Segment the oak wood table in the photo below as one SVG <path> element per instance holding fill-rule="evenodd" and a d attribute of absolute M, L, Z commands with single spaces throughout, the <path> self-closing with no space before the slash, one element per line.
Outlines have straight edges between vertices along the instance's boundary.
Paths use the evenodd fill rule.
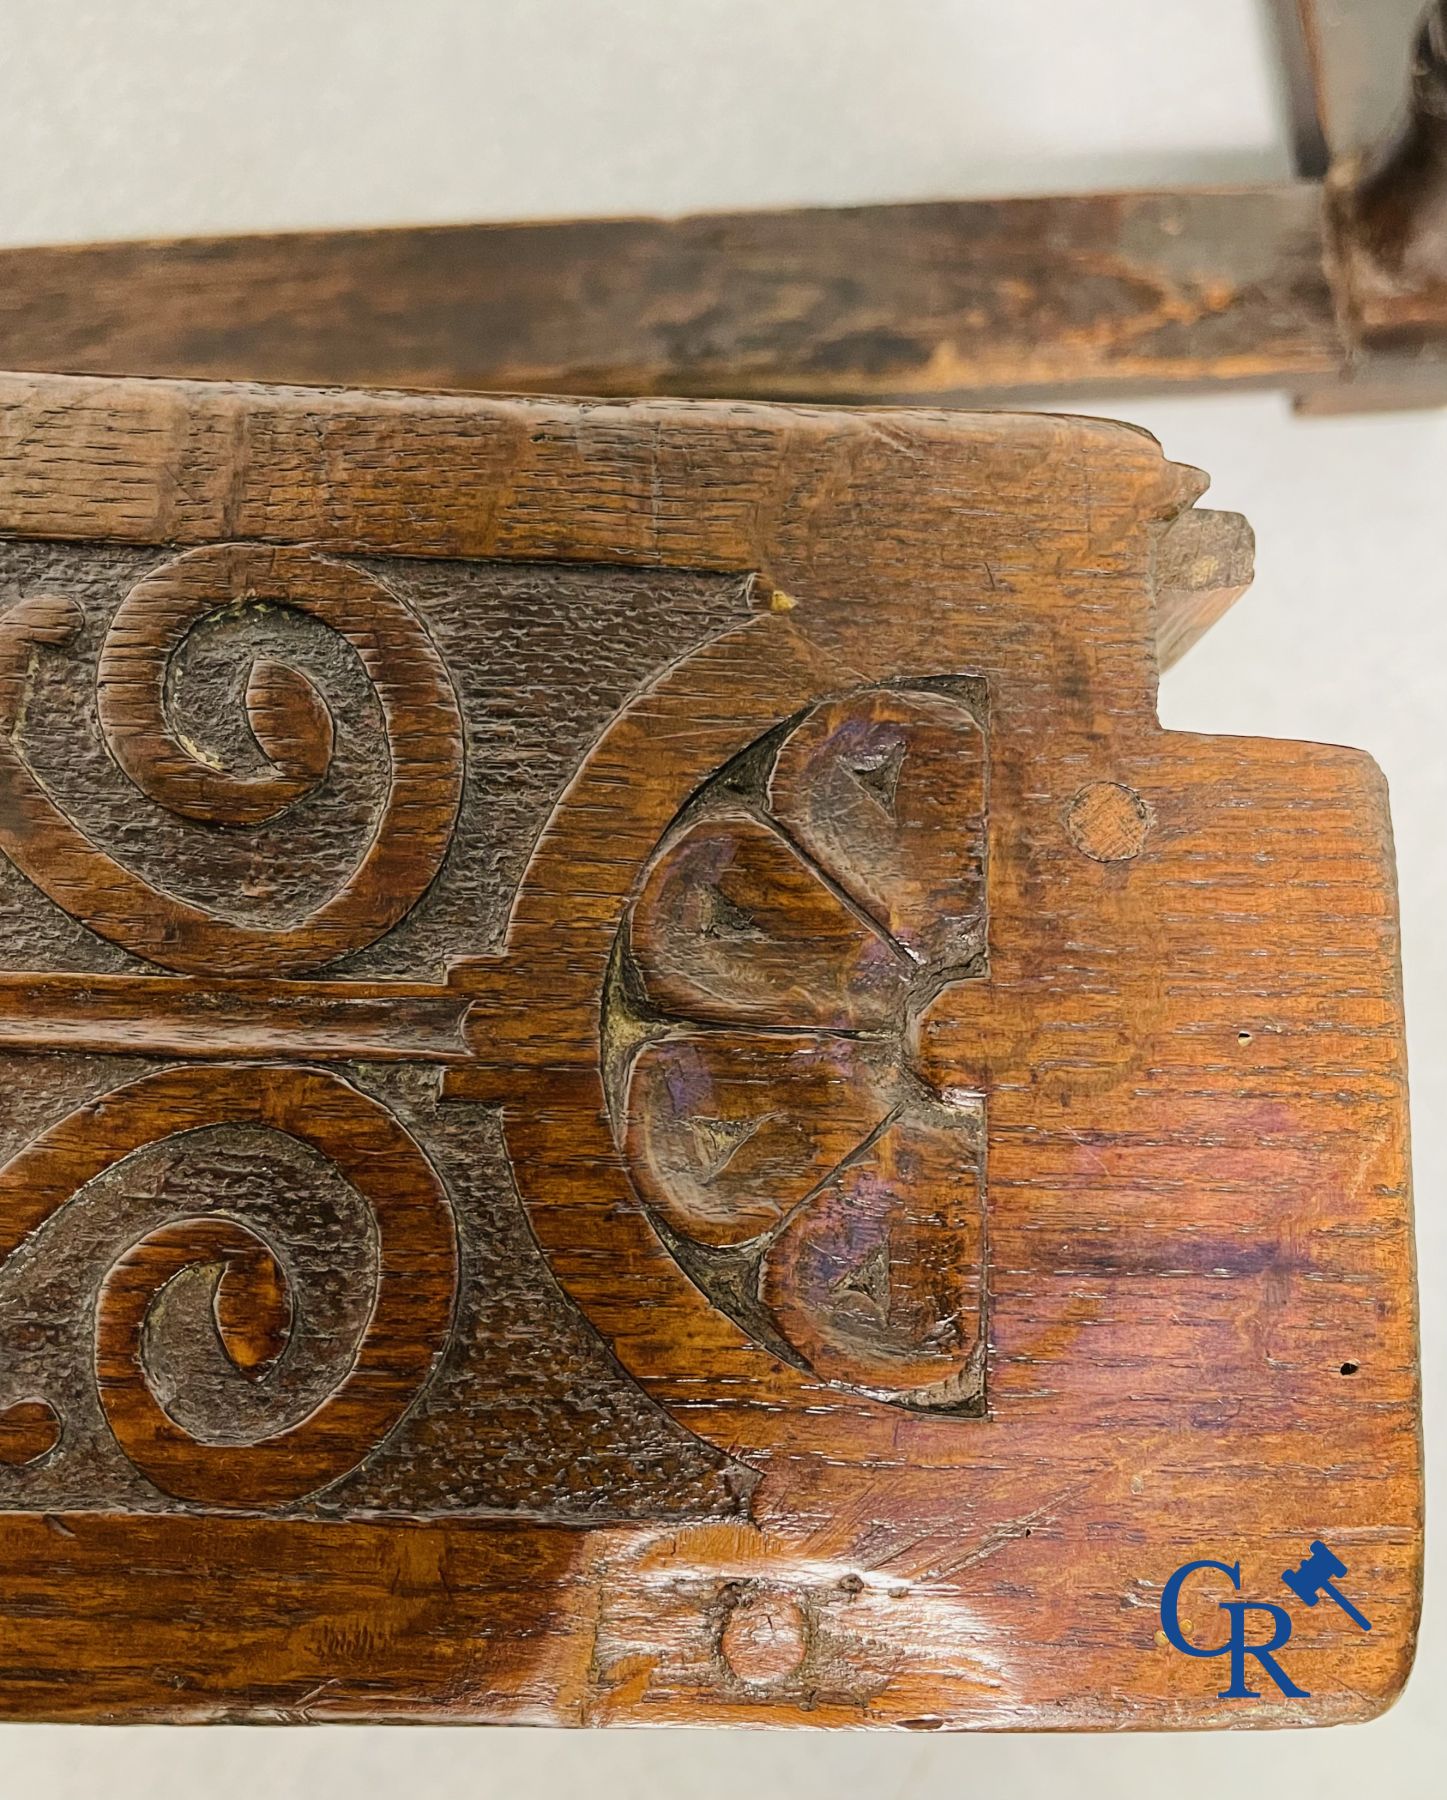
<path fill-rule="evenodd" d="M 12 375 L 0 383 L 0 1701 L 5 1716 L 78 1720 L 365 1719 L 1107 1728 L 1320 1723 L 1371 1716 L 1399 1692 L 1416 1635 L 1423 1519 L 1397 911 L 1385 790 L 1361 752 L 1162 731 L 1156 678 L 1250 579 L 1245 524 L 1195 507 L 1205 481 L 1135 429 L 1078 418 L 353 393 Z"/>

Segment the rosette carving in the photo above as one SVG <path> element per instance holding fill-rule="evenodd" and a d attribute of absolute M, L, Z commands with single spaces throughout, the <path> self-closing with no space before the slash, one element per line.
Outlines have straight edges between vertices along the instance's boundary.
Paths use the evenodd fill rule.
<path fill-rule="evenodd" d="M 696 1283 L 754 1336 L 823 1380 L 904 1404 L 964 1409 L 982 1405 L 984 1364 L 983 1096 L 933 1091 L 914 1065 L 915 1020 L 945 984 L 986 973 L 986 738 L 977 683 L 869 689 L 820 704 L 752 746 L 693 795 L 651 859 L 617 942 L 604 1015 L 606 1077 L 613 1128 L 636 1190 L 670 1249 Z"/>

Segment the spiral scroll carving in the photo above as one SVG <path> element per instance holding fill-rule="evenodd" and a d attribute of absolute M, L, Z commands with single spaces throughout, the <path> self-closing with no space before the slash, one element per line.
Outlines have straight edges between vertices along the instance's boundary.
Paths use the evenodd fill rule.
<path fill-rule="evenodd" d="M 409 608 L 371 576 L 300 549 L 226 544 L 184 553 L 136 584 L 114 615 L 97 663 L 96 713 L 107 747 L 136 790 L 171 813 L 212 826 L 243 828 L 269 820 L 318 787 L 332 763 L 333 722 L 325 700 L 306 676 L 269 657 L 253 662 L 245 696 L 248 725 L 266 766 L 256 774 L 227 772 L 186 742 L 169 717 L 168 671 L 194 628 L 241 601 L 307 613 L 352 646 L 380 705 L 390 766 L 386 793 L 365 849 L 341 888 L 298 920 L 273 927 L 227 917 L 160 889 L 93 843 L 34 774 L 15 741 L 31 660 L 41 647 L 68 644 L 83 621 L 78 606 L 63 596 L 35 595 L 0 618 L 0 846 L 38 888 L 97 933 L 154 963 L 184 973 L 287 975 L 318 968 L 381 937 L 413 907 L 437 874 L 454 830 L 463 780 L 463 735 L 459 707 L 447 669 L 427 632 Z"/>
<path fill-rule="evenodd" d="M 95 1374 L 104 1418 L 126 1458 L 157 1488 L 174 1498 L 221 1509 L 267 1509 L 303 1499 L 357 1467 L 402 1419 L 427 1382 L 450 1331 L 458 1276 L 457 1234 L 443 1184 L 419 1146 L 389 1111 L 334 1074 L 296 1066 L 175 1068 L 144 1077 L 63 1118 L 0 1170 L 0 1265 L 61 1207 L 86 1204 L 83 1189 L 133 1153 L 173 1137 L 213 1126 L 244 1125 L 282 1133 L 317 1152 L 355 1189 L 369 1209 L 376 1237 L 371 1297 L 356 1341 L 333 1386 L 304 1416 L 278 1429 L 245 1439 L 234 1430 L 202 1439 L 178 1419 L 184 1396 L 166 1391 L 150 1343 L 163 1299 L 186 1300 L 181 1284 L 201 1275 L 190 1295 L 192 1353 L 181 1370 L 181 1386 L 202 1362 L 198 1320 L 211 1337 L 210 1354 L 239 1380 L 264 1378 L 288 1355 L 294 1309 L 281 1256 L 251 1225 L 217 1214 L 165 1221 L 118 1254 L 100 1284 L 95 1307 Z M 209 1303 L 209 1316 L 197 1314 L 197 1294 Z"/>

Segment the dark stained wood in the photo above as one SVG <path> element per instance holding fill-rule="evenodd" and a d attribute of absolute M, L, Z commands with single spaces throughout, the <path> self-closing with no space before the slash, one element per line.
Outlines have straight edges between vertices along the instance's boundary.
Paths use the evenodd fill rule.
<path fill-rule="evenodd" d="M 1316 113 L 1331 161 L 1342 162 L 1376 150 L 1400 124 L 1405 110 L 1415 40 L 1429 0 L 1284 0 L 1296 9 L 1310 66 Z"/>
<path fill-rule="evenodd" d="M 1447 390 L 1447 12 L 1434 0 L 1419 31 L 1420 0 L 1273 0 L 1301 180 L 1246 186 L 636 219 L 361 230 L 0 250 L 0 364 L 41 371 L 472 390 L 964 403 L 1053 395 L 1246 385 L 1286 387 L 1305 410 L 1325 413 L 1442 403 Z"/>
<path fill-rule="evenodd" d="M 1345 355 L 1325 266 L 1320 188 L 1306 184 L 703 216 L 669 222 L 640 219 L 346 232 L 0 251 L 0 366 L 36 370 L 414 387 L 843 400 L 995 395 L 1239 382 L 1280 386 L 1334 374 Z"/>
<path fill-rule="evenodd" d="M 1416 38 L 1404 108 L 1395 130 L 1351 166 L 1340 200 L 1350 302 L 1357 327 L 1367 345 L 1378 350 L 1447 353 L 1447 2 L 1432 0 Z"/>
<path fill-rule="evenodd" d="M 1301 410 L 1322 414 L 1435 406 L 1447 401 L 1447 6 L 1435 0 L 1298 0 L 1321 126 L 1332 159 L 1328 185 L 1335 245 L 1331 259 L 1345 328 L 1354 348 L 1337 382 L 1298 390 Z"/>
<path fill-rule="evenodd" d="M 1162 731 L 1157 672 L 1245 577 L 1241 522 L 1191 511 L 1205 484 L 1138 430 L 1077 418 L 271 391 L 37 375 L 0 379 L 0 708 L 7 781 L 0 802 L 0 1712 L 66 1719 L 370 1719 L 1097 1728 L 1298 1724 L 1370 1717 L 1400 1691 L 1414 1648 L 1423 1554 L 1419 1395 L 1396 906 L 1384 785 L 1358 751 Z M 1222 1699 L 1223 1669 L 1176 1654 L 1159 1633 L 1162 1583 L 1191 1558 L 1240 1560 L 1245 1597 L 1275 1600 L 1318 1536 L 1342 1555 L 1373 1628 L 1300 1606 L 1285 1661 L 1310 1698 Z M 389 821 L 397 878 L 360 886 Z M 1220 1630 L 1209 1582 L 1195 1628 Z"/>
<path fill-rule="evenodd" d="M 210 1441 L 177 1421 L 155 1390 L 157 1371 L 146 1336 L 172 1282 L 200 1264 L 226 1267 L 234 1257 L 275 1256 L 263 1238 L 228 1219 L 205 1218 L 164 1225 L 125 1249 L 108 1270 L 96 1299 L 96 1381 L 108 1424 L 125 1458 L 165 1496 L 210 1507 L 254 1511 L 285 1505 L 328 1486 L 357 1465 L 359 1444 L 379 1443 L 395 1430 L 425 1384 L 449 1332 L 457 1271 L 456 1228 L 443 1186 L 422 1150 L 390 1112 L 337 1076 L 293 1066 L 168 1069 L 107 1093 L 102 1103 L 61 1121 L 6 1165 L 0 1199 L 8 1233 L 0 1246 L 8 1256 L 56 1209 L 117 1161 L 157 1138 L 244 1120 L 312 1146 L 365 1197 L 376 1233 L 370 1311 L 342 1378 L 319 1406 L 294 1423 L 244 1443 Z"/>
<path fill-rule="evenodd" d="M 627 1381 L 551 1281 L 514 1201 L 502 1146 L 470 1111 L 436 1108 L 437 1066 L 470 1056 L 461 1026 L 470 998 L 445 980 L 459 944 L 479 953 L 498 935 L 539 825 L 593 739 L 654 668 L 750 613 L 745 575 L 348 558 L 251 543 L 226 552 L 48 541 L 38 552 L 63 631 L 36 638 L 9 663 L 7 748 L 41 821 L 59 812 L 89 849 L 60 895 L 94 925 L 74 923 L 7 859 L 0 861 L 1 1160 L 116 1092 L 157 1067 L 205 1064 L 208 1094 L 236 1081 L 227 1065 L 320 1064 L 397 1115 L 447 1186 L 469 1284 L 418 1406 L 328 1505 L 392 1517 L 431 1513 L 581 1520 L 736 1516 L 749 1474 L 672 1424 Z M 58 1364 L 44 1390 L 66 1416 L 64 1443 L 24 1471 L 25 1495 L 44 1509 L 162 1504 L 119 1453 L 94 1389 L 86 1320 L 110 1248 L 139 1243 L 138 1295 L 156 1291 L 151 1367 L 184 1386 L 186 1428 L 263 1438 L 303 1419 L 345 1374 L 374 1264 L 364 1195 L 315 1144 L 235 1117 L 178 1134 L 160 1118 L 157 1137 L 90 1182 L 85 1206 L 61 1207 L 44 1240 L 64 1270 L 40 1339 L 25 1305 L 26 1250 L 0 1271 L 0 1371 L 18 1383 L 43 1343 Z M 294 926 L 344 896 L 365 924 L 321 977 L 232 973 L 238 929 L 257 963 L 296 949 Z M 11 626 L 37 612 L 34 545 L 0 544 L 0 611 Z M 358 912 L 358 878 L 388 818 L 406 866 Z M 158 662 L 151 647 L 205 566 L 212 582 L 182 640 Z M 156 1242 L 175 1219 L 220 1215 L 257 1235 L 223 1244 L 192 1231 Z M 113 863 L 126 872 L 141 936 L 97 930 L 115 916 Z M 222 935 L 164 931 L 177 901 L 230 924 Z M 267 1281 L 298 1301 L 280 1353 L 264 1354 L 279 1328 Z M 449 810 L 440 868 L 426 798 L 441 790 Z M 98 703 L 102 664 L 122 691 L 123 707 Z M 464 708 L 477 734 L 470 757 L 457 742 Z M 230 1480 L 238 1507 L 256 1504 L 256 1485 Z M 193 1273 L 152 1280 L 189 1250 Z M 403 775 L 424 806 L 398 808 Z M 383 915 L 401 903 L 406 919 L 377 935 Z M 167 972 L 199 954 L 204 973 Z M 139 723 L 122 756 L 113 741 Z M 506 681 L 521 657 L 527 683 Z"/>

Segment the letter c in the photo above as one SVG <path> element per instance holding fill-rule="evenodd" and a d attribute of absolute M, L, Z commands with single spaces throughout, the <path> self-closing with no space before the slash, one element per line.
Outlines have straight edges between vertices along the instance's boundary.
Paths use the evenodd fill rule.
<path fill-rule="evenodd" d="M 1160 1607 L 1161 1623 L 1168 1640 L 1174 1648 L 1190 1656 L 1204 1659 L 1223 1655 L 1230 1647 L 1231 1639 L 1216 1648 L 1201 1648 L 1189 1642 L 1182 1631 L 1178 1614 L 1179 1597 L 1185 1580 L 1196 1570 L 1213 1569 L 1229 1576 L 1236 1591 L 1240 1591 L 1240 1564 L 1229 1565 L 1210 1559 L 1202 1559 L 1184 1564 L 1172 1574 L 1162 1591 Z"/>

